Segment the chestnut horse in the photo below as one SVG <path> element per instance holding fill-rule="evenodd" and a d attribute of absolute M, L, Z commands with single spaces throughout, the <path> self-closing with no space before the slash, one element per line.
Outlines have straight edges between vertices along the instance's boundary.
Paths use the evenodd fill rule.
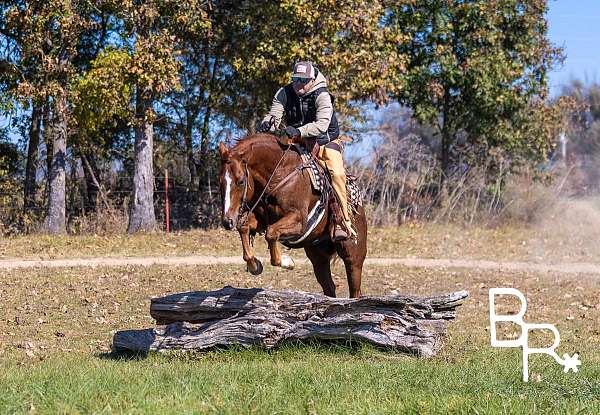
<path fill-rule="evenodd" d="M 308 219 L 322 196 L 312 189 L 309 175 L 298 152 L 289 145 L 283 145 L 272 134 L 255 134 L 241 139 L 230 149 L 222 143 L 218 144 L 221 161 L 220 184 L 223 205 L 222 224 L 227 230 L 238 229 L 248 271 L 257 276 L 263 269 L 261 262 L 254 256 L 251 241 L 255 234 L 264 232 L 269 247 L 271 265 L 292 268 L 293 262 L 281 254 L 278 241 L 293 247 L 302 247 L 312 264 L 315 275 L 325 295 L 335 297 L 336 288 L 331 275 L 330 260 L 337 253 L 344 262 L 351 298 L 360 297 L 362 269 L 367 250 L 366 240 L 367 232 L 366 216 L 363 207 L 359 205 L 354 216 L 354 223 L 358 236 L 356 240 L 347 240 L 333 243 L 330 237 L 330 228 L 333 218 L 326 205 L 320 218 L 310 233 L 306 233 Z"/>

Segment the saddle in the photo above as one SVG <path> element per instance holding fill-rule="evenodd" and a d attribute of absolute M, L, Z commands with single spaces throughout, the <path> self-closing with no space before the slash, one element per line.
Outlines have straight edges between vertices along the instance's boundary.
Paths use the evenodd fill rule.
<path fill-rule="evenodd" d="M 330 185 L 328 189 L 324 188 L 324 183 L 330 183 L 329 173 L 323 169 L 317 160 L 319 149 L 319 145 L 316 139 L 308 141 L 294 140 L 286 136 L 283 131 L 279 131 L 274 134 L 281 146 L 285 147 L 290 146 L 299 154 L 302 160 L 302 169 L 307 169 L 313 190 L 318 193 L 322 193 L 325 191 L 333 191 Z M 348 205 L 354 214 L 357 208 L 362 205 L 362 192 L 357 182 L 357 177 L 348 173 L 346 176 L 346 183 L 348 199 Z"/>
<path fill-rule="evenodd" d="M 311 150 L 310 154 L 307 149 L 300 145 L 294 144 L 294 147 L 301 157 L 303 164 L 307 168 L 311 182 L 312 187 L 315 192 L 320 193 L 327 191 L 334 191 L 330 186 L 325 186 L 325 183 L 330 183 L 329 173 L 321 167 L 316 158 L 316 155 Z M 346 176 L 346 186 L 348 198 L 347 202 L 349 207 L 356 213 L 357 208 L 362 205 L 362 193 L 357 182 L 357 177 L 348 173 Z M 318 148 L 318 143 L 314 146 Z"/>
<path fill-rule="evenodd" d="M 337 199 L 333 194 L 333 189 L 331 185 L 331 180 L 327 171 L 321 167 L 316 158 L 318 151 L 318 144 L 315 143 L 310 152 L 303 146 L 297 143 L 290 143 L 292 147 L 300 156 L 302 160 L 301 169 L 307 171 L 309 175 L 312 189 L 315 193 L 320 194 L 320 199 L 309 213 L 307 220 L 307 224 L 302 236 L 294 240 L 281 241 L 282 244 L 290 248 L 296 248 L 301 246 L 302 241 L 311 233 L 321 220 L 327 208 L 333 218 L 333 223 L 341 223 L 342 215 Z M 348 174 L 346 178 L 346 184 L 349 210 L 352 218 L 357 211 L 358 207 L 362 205 L 362 194 L 358 185 L 356 177 Z"/>

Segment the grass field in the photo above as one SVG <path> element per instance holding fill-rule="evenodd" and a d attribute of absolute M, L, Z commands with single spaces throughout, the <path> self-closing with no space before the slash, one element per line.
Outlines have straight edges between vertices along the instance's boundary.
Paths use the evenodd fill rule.
<path fill-rule="evenodd" d="M 505 260 L 513 260 L 537 262 L 600 262 L 600 252 L 597 248 L 597 242 L 600 238 L 600 224 L 585 223 L 566 229 L 559 226 L 527 227 L 504 226 L 492 229 L 475 227 L 466 228 L 454 225 L 410 224 L 397 228 L 369 228 L 369 257 L 402 257 Z M 0 259 L 43 259 L 83 257 L 216 255 L 230 255 L 241 256 L 241 246 L 236 233 L 220 229 L 207 231 L 198 230 L 167 234 L 150 234 L 99 236 L 90 235 L 76 236 L 51 236 L 43 235 L 23 236 L 0 239 Z M 257 254 L 264 256 L 267 251 L 264 238 L 258 236 L 256 242 Z"/>
<path fill-rule="evenodd" d="M 115 330 L 153 326 L 148 313 L 150 297 L 184 290 L 217 289 L 225 285 L 318 291 L 318 285 L 307 265 L 288 273 L 267 266 L 263 275 L 253 278 L 238 266 L 166 267 L 92 269 L 79 268 L 0 271 L 0 413 L 301 413 L 424 413 L 521 413 L 600 414 L 600 286 L 598 277 L 531 273 L 495 273 L 467 270 L 437 271 L 399 267 L 367 267 L 364 277 L 365 294 L 387 294 L 397 292 L 423 295 L 467 289 L 472 295 L 458 311 L 458 319 L 450 327 L 446 345 L 438 357 L 423 360 L 358 344 L 330 345 L 291 345 L 269 352 L 258 350 L 232 350 L 191 355 L 153 355 L 139 359 L 120 359 L 110 355 L 111 338 Z M 530 301 L 526 321 L 556 323 L 562 338 L 559 354 L 579 352 L 583 364 L 578 373 L 566 373 L 548 356 L 533 356 L 530 363 L 531 382 L 523 384 L 519 350 L 490 348 L 487 291 L 493 286 L 512 286 L 520 289 Z M 334 272 L 340 295 L 347 295 L 347 288 L 338 263 Z M 501 326 L 505 337 L 517 336 L 514 326 Z M 548 338 L 535 338 L 538 347 Z"/>

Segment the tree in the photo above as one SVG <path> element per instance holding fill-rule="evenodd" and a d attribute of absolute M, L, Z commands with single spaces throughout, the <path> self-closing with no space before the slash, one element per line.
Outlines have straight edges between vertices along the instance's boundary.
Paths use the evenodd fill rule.
<path fill-rule="evenodd" d="M 99 173 L 94 159 L 107 155 L 114 145 L 119 144 L 116 139 L 132 126 L 136 139 L 133 158 L 133 193 L 131 198 L 129 232 L 154 230 L 155 222 L 153 194 L 154 176 L 154 165 L 153 158 L 156 120 L 161 120 L 161 129 L 170 125 L 166 118 L 170 113 L 162 113 L 165 107 L 162 101 L 168 93 L 175 93 L 179 86 L 181 62 L 180 53 L 184 37 L 193 35 L 201 38 L 207 25 L 203 18 L 203 4 L 195 1 L 180 2 L 166 1 L 155 1 L 140 5 L 136 2 L 121 3 L 113 2 L 106 5 L 111 8 L 113 17 L 110 22 L 102 26 L 112 39 L 120 39 L 98 54 L 73 84 L 74 93 L 72 102 L 76 131 L 77 151 L 81 156 L 83 170 L 86 176 L 88 202 L 93 210 L 96 194 L 100 192 Z"/>
<path fill-rule="evenodd" d="M 562 160 L 561 166 L 567 167 L 568 174 L 564 178 L 566 184 L 563 188 L 575 196 L 596 194 L 600 188 L 600 176 L 597 167 L 600 156 L 600 86 L 596 83 L 585 83 L 579 80 L 573 80 L 563 87 L 561 94 L 556 100 L 560 103 L 567 104 L 562 106 L 567 109 L 561 113 L 563 117 L 563 127 L 558 135 L 561 139 L 553 155 L 555 160 Z"/>
<path fill-rule="evenodd" d="M 121 4 L 126 31 L 126 37 L 133 39 L 131 73 L 135 80 L 135 156 L 133 184 L 133 192 L 131 200 L 128 233 L 154 230 L 156 223 L 153 201 L 153 126 L 156 116 L 153 106 L 155 102 L 169 91 L 178 87 L 178 73 L 179 63 L 176 58 L 178 50 L 174 28 L 178 25 L 199 25 L 204 28 L 202 17 L 203 3 L 196 0 L 179 1 L 171 0 L 156 0 L 143 2 L 127 0 Z M 195 17 L 194 21 L 190 21 L 189 16 Z"/>
<path fill-rule="evenodd" d="M 459 136 L 467 143 L 462 152 L 499 147 L 518 157 L 520 153 L 531 159 L 540 159 L 546 154 L 553 138 L 551 130 L 539 120 L 546 115 L 547 74 L 561 57 L 561 50 L 551 45 L 547 37 L 547 0 L 460 1 L 456 0 L 426 0 L 402 5 L 392 5 L 386 24 L 400 29 L 410 41 L 398 43 L 398 49 L 410 57 L 404 87 L 392 94 L 399 102 L 410 107 L 421 123 L 434 125 L 441 139 L 440 156 L 443 178 L 449 175 L 452 164 L 451 153 L 459 150 Z"/>
<path fill-rule="evenodd" d="M 30 213 L 35 208 L 36 204 L 35 198 L 36 192 L 36 179 L 38 155 L 38 148 L 40 143 L 41 133 L 42 109 L 42 105 L 36 102 L 34 102 L 32 106 L 31 115 L 31 125 L 29 133 L 27 159 L 25 172 L 24 191 L 24 213 Z"/>
<path fill-rule="evenodd" d="M 385 1 L 360 0 L 329 1 L 319 0 L 310 2 L 310 6 L 301 2 L 287 0 L 280 2 L 242 2 L 247 6 L 241 11 L 242 15 L 232 20 L 229 30 L 235 46 L 225 58 L 232 68 L 229 80 L 231 106 L 226 112 L 238 125 L 251 130 L 268 109 L 277 88 L 288 82 L 292 65 L 297 60 L 312 60 L 328 79 L 329 88 L 335 96 L 336 110 L 343 115 L 358 116 L 362 107 L 356 105 L 371 99 L 379 103 L 387 101 L 387 93 L 394 93 L 403 88 L 405 66 L 409 56 L 395 45 L 407 41 L 407 36 L 395 26 L 382 24 L 390 10 Z M 409 4 L 409 0 L 400 0 L 398 4 Z"/>
<path fill-rule="evenodd" d="M 231 2 L 208 1 L 201 7 L 185 11 L 178 16 L 172 28 L 177 40 L 177 47 L 180 52 L 180 66 L 179 77 L 180 89 L 173 91 L 165 102 L 165 109 L 175 125 L 176 134 L 182 138 L 190 176 L 190 185 L 202 185 L 210 171 L 206 168 L 209 143 L 209 129 L 211 118 L 218 110 L 218 103 L 222 97 L 223 61 L 222 57 L 225 50 L 233 45 L 225 41 L 227 23 L 223 22 L 225 15 L 235 8 L 235 4 L 223 5 Z M 195 147 L 199 148 L 199 161 L 195 155 Z M 200 136 L 197 145 L 194 136 Z"/>
<path fill-rule="evenodd" d="M 11 10 L 10 5 L 3 5 L 0 9 L 0 34 L 2 55 L 0 57 L 0 89 L 2 96 L 0 107 L 3 112 L 13 112 L 16 98 L 15 92 L 21 78 L 31 73 L 31 68 L 27 68 L 27 62 L 20 61 L 19 56 L 20 45 L 18 33 L 10 26 L 9 11 Z M 36 167 L 38 159 L 38 148 L 41 136 L 41 123 L 42 103 L 35 99 L 30 101 L 31 107 L 30 127 L 28 141 L 28 150 L 25 173 L 23 205 L 24 214 L 29 214 L 35 206 L 36 174 Z"/>
<path fill-rule="evenodd" d="M 79 154 L 86 180 L 86 212 L 95 211 L 98 195 L 104 198 L 100 180 L 100 171 L 98 167 L 98 160 L 108 157 L 108 150 L 114 146 L 114 139 L 118 132 L 124 128 L 129 130 L 129 123 L 133 116 L 132 100 L 133 92 L 133 82 L 130 70 L 132 63 L 132 56 L 125 50 L 110 47 L 100 52 L 98 56 L 92 61 L 88 70 L 77 77 L 72 83 L 72 102 L 73 126 L 76 145 L 74 151 Z M 103 204 L 107 205 L 107 201 L 103 200 Z"/>
<path fill-rule="evenodd" d="M 2 7 L 2 33 L 9 39 L 14 49 L 6 59 L 19 72 L 20 78 L 11 93 L 25 102 L 31 101 L 33 107 L 31 135 L 34 139 L 30 146 L 32 158 L 38 120 L 34 115 L 40 116 L 39 106 L 44 102 L 51 106 L 49 125 L 45 123 L 47 146 L 52 148 L 51 163 L 49 167 L 49 194 L 44 226 L 46 231 L 52 233 L 61 233 L 66 231 L 65 195 L 69 99 L 69 82 L 74 71 L 73 62 L 77 53 L 77 45 L 81 36 L 92 25 L 89 16 L 93 7 L 89 1 L 60 0 L 32 1 L 23 1 L 15 0 Z M 52 142 L 47 141 L 50 135 Z"/>

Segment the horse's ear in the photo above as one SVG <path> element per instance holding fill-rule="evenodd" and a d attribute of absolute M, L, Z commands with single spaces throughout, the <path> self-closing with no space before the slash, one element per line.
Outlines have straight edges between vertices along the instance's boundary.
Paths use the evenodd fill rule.
<path fill-rule="evenodd" d="M 226 145 L 222 142 L 219 142 L 218 150 L 220 155 L 221 159 L 225 160 L 226 159 L 229 157 L 229 150 Z"/>

